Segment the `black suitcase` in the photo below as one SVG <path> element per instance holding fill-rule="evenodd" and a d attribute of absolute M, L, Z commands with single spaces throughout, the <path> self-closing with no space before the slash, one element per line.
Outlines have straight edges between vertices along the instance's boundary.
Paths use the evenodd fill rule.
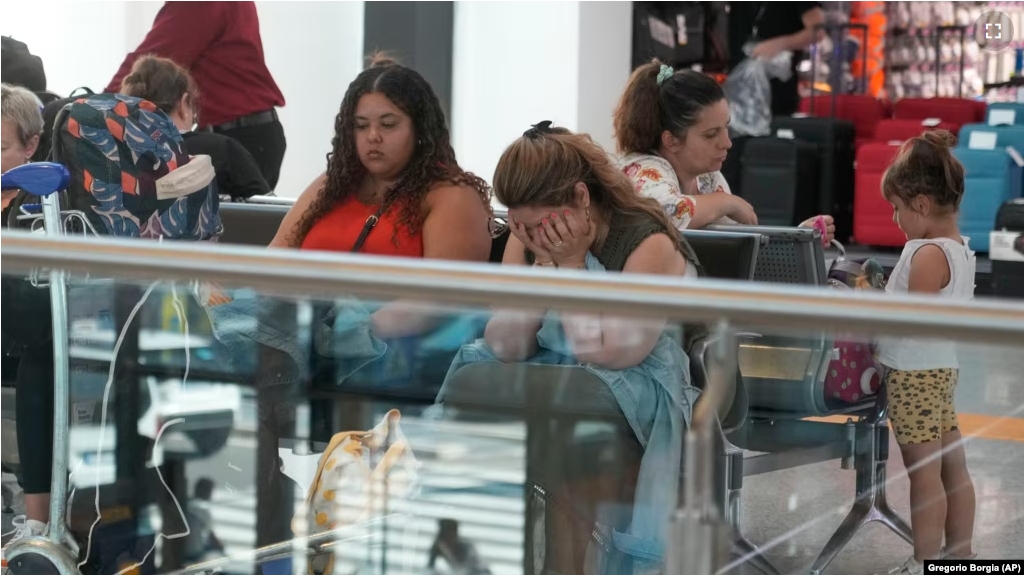
<path fill-rule="evenodd" d="M 771 128 L 772 134 L 778 137 L 791 137 L 814 144 L 818 147 L 820 184 L 816 198 L 816 208 L 809 218 L 819 214 L 834 216 L 836 230 L 835 238 L 843 243 L 849 243 L 853 235 L 854 173 L 855 151 L 855 127 L 852 122 L 836 118 L 836 93 L 846 93 L 838 74 L 841 68 L 833 62 L 833 73 L 829 80 L 833 97 L 829 109 L 815 110 L 815 93 L 811 94 L 811 117 L 774 117 Z M 841 24 L 837 25 L 819 25 L 832 39 L 833 45 L 841 45 L 846 30 L 858 31 L 862 34 L 861 73 L 859 92 L 864 93 L 867 85 L 867 26 L 860 24 Z M 817 58 L 811 57 L 811 83 L 817 82 Z"/>
<path fill-rule="evenodd" d="M 817 202 L 819 174 L 817 147 L 801 140 L 771 137 L 757 137 L 746 142 L 741 159 L 741 189 L 734 192 L 750 203 L 758 217 L 759 225 L 795 226 L 819 213 Z"/>
<path fill-rule="evenodd" d="M 845 244 L 852 238 L 853 222 L 855 139 L 855 129 L 852 122 L 840 119 L 819 117 L 799 118 L 775 118 L 772 123 L 772 133 L 778 137 L 789 137 L 804 141 L 815 145 L 819 160 L 819 182 L 816 196 L 813 201 L 815 214 L 833 215 L 836 227 L 836 239 Z"/>
<path fill-rule="evenodd" d="M 668 65 L 674 65 L 677 42 L 677 32 L 673 22 L 666 21 L 663 8 L 654 2 L 634 2 L 633 7 L 633 22 L 632 65 L 633 69 L 656 58 Z"/>
<path fill-rule="evenodd" d="M 992 288 L 994 296 L 999 297 L 1024 299 L 1024 197 L 1004 203 L 997 213 L 995 229 L 991 237 L 989 256 L 992 262 Z"/>
<path fill-rule="evenodd" d="M 677 40 L 673 63 L 673 67 L 684 67 L 696 64 L 703 64 L 706 58 L 706 27 L 705 8 L 698 2 L 659 3 L 664 6 L 676 30 Z"/>
<path fill-rule="evenodd" d="M 742 135 L 739 136 L 730 134 L 732 146 L 720 170 L 720 172 L 728 184 L 733 193 L 739 195 L 742 189 L 742 159 L 746 145 L 754 137 Z"/>

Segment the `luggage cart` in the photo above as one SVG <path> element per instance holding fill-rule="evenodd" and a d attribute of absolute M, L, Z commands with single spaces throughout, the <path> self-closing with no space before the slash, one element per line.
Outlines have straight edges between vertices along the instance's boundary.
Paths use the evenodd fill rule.
<path fill-rule="evenodd" d="M 71 534 L 70 490 L 70 428 L 71 396 L 69 333 L 69 290 L 73 287 L 65 270 L 32 270 L 27 280 L 36 288 L 49 288 L 51 305 L 54 363 L 54 409 L 51 496 L 48 530 L 44 537 L 29 537 L 16 541 L 5 549 L 5 567 L 10 575 L 77 575 L 98 570 L 105 573 L 104 565 L 132 559 L 130 549 L 127 556 L 107 557 L 93 544 L 87 556 L 88 564 L 82 565 L 79 556 L 80 546 Z M 4 173 L 0 185 L 4 189 L 20 189 L 39 199 L 37 204 L 25 204 L 20 207 L 17 218 L 34 231 L 57 237 L 71 234 L 100 235 L 82 211 L 60 209 L 62 192 L 67 188 L 70 176 L 65 167 L 56 163 L 43 162 L 25 165 Z M 100 533 L 117 534 L 119 543 L 123 542 L 127 527 L 132 541 L 137 539 L 137 526 L 124 523 L 133 519 L 134 514 L 96 527 L 93 541 Z M 124 497 L 112 497 L 123 507 Z M 115 484 L 110 490 L 122 490 L 123 486 Z M 123 438 L 117 438 L 116 443 L 120 445 Z M 107 511 L 99 510 L 101 518 Z"/>
<path fill-rule="evenodd" d="M 49 288 L 53 321 L 54 373 L 54 407 L 53 468 L 48 532 L 44 535 L 23 538 L 9 545 L 4 553 L 9 575 L 81 575 L 77 545 L 73 546 L 67 521 L 69 492 L 69 410 L 71 399 L 69 364 L 68 274 L 64 269 L 32 270 L 27 280 L 34 286 L 42 289 Z M 60 209 L 60 197 L 70 181 L 70 174 L 63 165 L 50 162 L 38 162 L 17 167 L 0 175 L 0 187 L 4 190 L 19 189 L 40 199 L 39 204 L 23 204 L 17 217 L 21 221 L 28 221 L 32 230 L 58 237 L 71 234 L 100 235 L 82 211 Z M 296 543 L 308 557 L 332 552 L 345 530 L 339 529 L 308 537 L 255 549 L 241 557 L 229 557 L 194 565 L 175 571 L 175 575 L 204 575 L 219 572 L 231 561 L 241 559 L 260 564 L 296 555 Z"/>
<path fill-rule="evenodd" d="M 51 482 L 51 495 L 48 532 L 42 537 L 27 537 L 12 543 L 5 551 L 5 559 L 11 574 L 66 575 L 79 575 L 77 552 L 65 542 L 70 540 L 66 522 L 68 493 L 69 443 L 69 428 L 68 407 L 70 402 L 67 283 L 67 275 L 64 270 L 54 269 L 47 272 L 33 271 L 28 281 L 38 288 L 49 287 L 53 321 L 54 383 L 53 471 Z M 44 231 L 47 235 L 60 236 L 78 229 L 85 233 L 96 233 L 82 211 L 60 211 L 59 193 L 67 187 L 71 175 L 63 165 L 47 162 L 22 165 L 9 171 L 0 176 L 0 186 L 3 190 L 20 189 L 40 199 L 39 211 L 23 205 L 17 219 L 31 221 L 31 229 Z"/>

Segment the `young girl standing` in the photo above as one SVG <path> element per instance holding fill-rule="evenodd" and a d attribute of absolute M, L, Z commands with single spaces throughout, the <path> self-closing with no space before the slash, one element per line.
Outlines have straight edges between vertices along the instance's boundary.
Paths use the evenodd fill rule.
<path fill-rule="evenodd" d="M 922 573 L 924 559 L 974 557 L 971 547 L 975 514 L 975 493 L 967 467 L 953 400 L 959 372 L 954 341 L 887 338 L 879 341 L 878 360 L 885 368 L 885 383 L 889 399 L 890 419 L 910 480 L 911 519 L 915 552 L 904 564 L 890 571 L 890 575 L 916 575 Z M 909 240 L 887 284 L 887 292 L 930 294 L 962 300 L 973 299 L 976 260 L 957 224 L 958 214 L 964 191 L 964 168 L 950 151 L 956 139 L 947 131 L 931 131 L 907 142 L 882 178 L 882 194 L 894 207 L 894 220 Z"/>

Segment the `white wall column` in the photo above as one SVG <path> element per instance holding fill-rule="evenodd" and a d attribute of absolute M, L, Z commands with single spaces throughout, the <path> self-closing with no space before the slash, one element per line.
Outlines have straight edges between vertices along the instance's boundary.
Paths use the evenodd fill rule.
<path fill-rule="evenodd" d="M 287 148 L 276 193 L 280 196 L 294 197 L 299 195 L 313 179 L 326 169 L 326 156 L 331 150 L 335 119 L 347 87 L 363 69 L 363 39 L 364 1 L 331 2 L 299 1 L 257 1 L 257 5 L 267 66 L 284 94 L 287 105 L 278 111 L 287 139 Z"/>
<path fill-rule="evenodd" d="M 607 2 L 585 1 L 580 3 L 579 62 L 578 99 L 578 131 L 590 133 L 594 140 L 611 152 L 615 150 L 612 122 L 612 115 L 631 72 L 632 28 L 632 3 L 627 1 L 611 1 Z"/>
<path fill-rule="evenodd" d="M 630 63 L 632 8 L 630 2 L 455 2 L 453 90 L 451 125 L 455 150 L 462 166 L 489 181 L 502 151 L 532 124 L 544 120 L 577 131 L 588 132 L 611 152 L 613 148 L 611 114 L 630 72 Z"/>

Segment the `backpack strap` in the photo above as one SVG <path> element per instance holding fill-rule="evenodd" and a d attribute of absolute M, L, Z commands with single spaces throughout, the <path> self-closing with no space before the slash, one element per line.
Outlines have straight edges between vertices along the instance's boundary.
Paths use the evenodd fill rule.
<path fill-rule="evenodd" d="M 48 160 L 54 162 L 64 164 L 64 157 L 60 143 L 60 131 L 69 118 L 74 101 L 72 100 L 66 104 L 57 114 L 52 127 L 51 140 L 51 146 Z"/>

